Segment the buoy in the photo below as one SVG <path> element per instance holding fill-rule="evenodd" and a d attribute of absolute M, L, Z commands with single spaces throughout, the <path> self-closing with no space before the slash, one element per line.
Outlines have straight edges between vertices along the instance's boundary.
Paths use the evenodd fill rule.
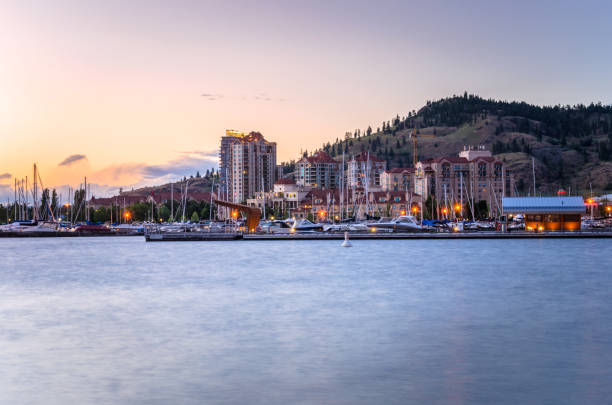
<path fill-rule="evenodd" d="M 352 247 L 352 243 L 349 240 L 348 232 L 344 232 L 345 239 L 344 240 L 341 245 L 343 247 Z"/>

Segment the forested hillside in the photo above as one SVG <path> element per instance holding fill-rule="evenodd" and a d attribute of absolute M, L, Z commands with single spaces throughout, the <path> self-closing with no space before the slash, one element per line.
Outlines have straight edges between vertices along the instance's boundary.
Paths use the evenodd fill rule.
<path fill-rule="evenodd" d="M 432 138 L 418 138 L 418 159 L 424 159 L 456 154 L 467 145 L 485 145 L 498 157 L 506 162 L 518 178 L 519 192 L 526 193 L 530 191 L 532 180 L 531 172 L 532 157 L 535 161 L 537 193 L 553 193 L 560 188 L 571 188 L 572 193 L 587 193 L 592 185 L 594 192 L 612 191 L 612 107 L 599 104 L 543 107 L 520 102 L 497 101 L 466 94 L 462 96 L 455 96 L 427 103 L 423 108 L 381 123 L 381 125 L 345 134 L 344 138 L 322 145 L 322 149 L 335 156 L 355 154 L 367 150 L 390 162 L 390 167 L 408 167 L 412 165 L 412 141 L 408 137 L 415 127 L 419 134 L 432 134 Z"/>

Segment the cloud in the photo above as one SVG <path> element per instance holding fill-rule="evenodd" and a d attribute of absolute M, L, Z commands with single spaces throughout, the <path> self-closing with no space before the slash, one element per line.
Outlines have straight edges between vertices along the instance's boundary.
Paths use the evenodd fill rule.
<path fill-rule="evenodd" d="M 224 95 L 222 94 L 206 93 L 202 93 L 201 96 L 206 98 L 210 101 L 215 101 L 224 97 Z"/>
<path fill-rule="evenodd" d="M 270 96 L 267 92 L 260 92 L 250 95 L 244 95 L 234 96 L 230 95 L 226 98 L 229 100 L 235 100 L 246 101 L 248 100 L 261 101 L 284 102 L 288 100 L 284 98 L 278 98 Z M 225 96 L 221 94 L 210 93 L 206 92 L 200 94 L 200 96 L 208 99 L 208 101 L 217 101 Z"/>
<path fill-rule="evenodd" d="M 202 175 L 208 169 L 218 166 L 218 150 L 208 151 L 195 150 L 193 151 L 180 151 L 175 159 L 159 164 L 154 165 L 142 163 L 126 163 L 109 166 L 88 175 L 88 180 L 90 179 L 92 184 L 97 184 L 96 191 L 98 196 L 104 196 L 109 190 L 115 193 L 120 186 L 125 190 L 133 188 L 163 184 L 196 174 L 199 170 Z"/>
<path fill-rule="evenodd" d="M 216 166 L 218 161 L 218 155 L 217 151 L 191 151 L 189 152 L 181 152 L 181 156 L 177 158 L 160 165 L 147 165 L 142 167 L 141 172 L 145 179 L 164 178 L 171 176 L 179 177 L 188 176 L 194 174 L 198 171 L 202 171 L 212 166 Z"/>
<path fill-rule="evenodd" d="M 13 191 L 11 186 L 9 185 L 4 184 L 0 184 L 0 204 L 5 204 L 8 200 L 12 200 L 13 198 Z M 3 220 L 1 219 L 0 219 L 1 222 Z"/>
<path fill-rule="evenodd" d="M 58 166 L 69 166 L 76 162 L 80 161 L 88 158 L 84 155 L 80 154 L 73 154 L 64 159 Z"/>
<path fill-rule="evenodd" d="M 2 180 L 11 179 L 12 177 L 13 176 L 9 173 L 2 173 L 4 174 L 0 174 L 0 180 Z"/>

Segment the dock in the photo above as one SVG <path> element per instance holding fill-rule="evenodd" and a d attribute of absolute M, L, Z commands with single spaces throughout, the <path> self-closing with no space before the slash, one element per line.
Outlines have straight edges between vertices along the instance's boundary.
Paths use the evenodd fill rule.
<path fill-rule="evenodd" d="M 438 233 L 432 232 L 410 233 L 359 233 L 349 234 L 350 240 L 378 240 L 419 239 L 442 240 L 455 239 L 557 239 L 580 238 L 612 238 L 612 231 L 552 232 L 526 232 L 522 231 L 508 232 L 490 231 L 492 232 L 442 232 Z M 279 241 L 312 240 L 344 240 L 344 233 L 301 233 L 285 234 L 229 233 L 184 232 L 179 233 L 153 233 L 145 235 L 146 241 L 152 242 L 175 241 L 220 241 L 224 240 L 239 241 Z"/>

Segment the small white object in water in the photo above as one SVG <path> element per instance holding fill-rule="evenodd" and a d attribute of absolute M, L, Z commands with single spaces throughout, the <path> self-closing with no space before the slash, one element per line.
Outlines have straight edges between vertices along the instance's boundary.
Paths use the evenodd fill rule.
<path fill-rule="evenodd" d="M 345 232 L 344 234 L 345 238 L 341 245 L 343 247 L 352 247 L 352 243 L 349 241 L 348 232 Z"/>

